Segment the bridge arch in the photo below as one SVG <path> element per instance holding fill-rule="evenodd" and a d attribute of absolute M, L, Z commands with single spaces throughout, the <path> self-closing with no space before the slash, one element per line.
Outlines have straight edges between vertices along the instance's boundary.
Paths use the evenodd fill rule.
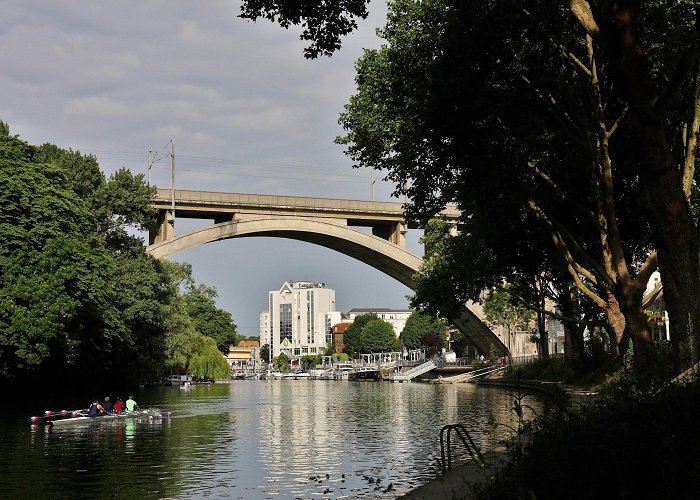
<path fill-rule="evenodd" d="M 203 244 L 227 239 L 259 236 L 278 237 L 304 241 L 335 250 L 372 266 L 397 280 L 408 287 L 413 288 L 412 276 L 419 268 L 423 259 L 409 251 L 378 237 L 344 226 L 321 220 L 279 217 L 277 218 L 259 218 L 229 221 L 216 224 L 180 235 L 168 240 L 148 246 L 146 252 L 157 258 L 165 258 L 180 252 Z"/>
<path fill-rule="evenodd" d="M 166 258 L 182 251 L 208 243 L 227 239 L 262 236 L 286 238 L 309 242 L 335 250 L 370 265 L 397 280 L 409 288 L 414 289 L 413 274 L 419 269 L 423 259 L 409 251 L 382 238 L 342 225 L 320 219 L 285 217 L 262 217 L 227 221 L 200 228 L 148 246 L 146 252 L 157 258 Z M 466 305 L 458 318 L 450 318 L 457 328 L 467 335 L 480 352 L 488 353 L 493 346 L 499 353 L 506 353 L 506 348 L 500 340 Z"/>

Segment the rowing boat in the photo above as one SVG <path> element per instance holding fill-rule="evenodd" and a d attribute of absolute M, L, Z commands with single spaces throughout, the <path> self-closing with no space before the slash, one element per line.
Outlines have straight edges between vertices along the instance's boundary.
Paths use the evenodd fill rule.
<path fill-rule="evenodd" d="M 151 420 L 161 420 L 170 418 L 170 412 L 162 412 L 158 409 L 145 409 L 128 412 L 106 414 L 96 417 L 92 417 L 87 414 L 88 410 L 82 410 L 54 412 L 45 412 L 44 416 L 32 417 L 31 420 L 32 425 L 44 424 L 49 426 L 75 424 L 105 423 L 110 422 L 121 421 L 132 418 Z"/>

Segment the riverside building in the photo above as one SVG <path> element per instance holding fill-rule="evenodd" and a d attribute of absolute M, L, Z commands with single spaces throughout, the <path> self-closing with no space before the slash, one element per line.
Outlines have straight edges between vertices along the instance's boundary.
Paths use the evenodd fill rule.
<path fill-rule="evenodd" d="M 341 313 L 336 310 L 335 290 L 326 287 L 324 283 L 304 281 L 286 281 L 279 290 L 269 292 L 269 310 L 260 314 L 260 332 L 261 344 L 270 344 L 271 358 L 284 353 L 290 358 L 298 358 L 305 355 L 323 355 L 327 345 L 332 339 L 331 327 L 341 321 Z"/>
<path fill-rule="evenodd" d="M 348 313 L 348 317 L 351 323 L 358 315 L 375 314 L 379 318 L 391 324 L 394 329 L 396 336 L 399 337 L 405 326 L 407 320 L 411 315 L 413 311 L 409 309 L 373 308 L 353 308 Z"/>

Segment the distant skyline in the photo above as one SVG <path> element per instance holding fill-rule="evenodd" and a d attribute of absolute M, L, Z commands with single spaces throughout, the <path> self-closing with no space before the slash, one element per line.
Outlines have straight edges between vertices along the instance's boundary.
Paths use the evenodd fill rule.
<path fill-rule="evenodd" d="M 264 20 L 254 24 L 237 18 L 240 2 L 218 0 L 202 3 L 179 0 L 158 0 L 107 4 L 81 0 L 5 0 L 0 28 L 2 100 L 0 118 L 9 124 L 12 133 L 35 145 L 47 142 L 95 155 L 107 176 L 122 166 L 145 175 L 149 149 L 155 158 L 151 181 L 160 187 L 170 188 L 169 140 L 175 139 L 176 188 L 246 193 L 367 199 L 389 200 L 393 187 L 369 170 L 351 169 L 351 162 L 332 140 L 343 132 L 336 120 L 354 89 L 354 63 L 364 48 L 376 48 L 381 44 L 374 31 L 385 23 L 386 7 L 383 2 L 373 2 L 370 16 L 333 57 L 310 61 L 304 59 L 297 29 L 286 30 Z M 406 308 L 410 290 L 377 270 L 334 251 L 297 241 L 271 238 L 252 238 L 213 243 L 178 254 L 172 260 L 192 263 L 195 280 L 218 289 L 217 305 L 232 313 L 242 335 L 258 335 L 258 315 L 267 308 L 268 291 L 278 289 L 287 280 L 319 281 L 336 290 L 338 311 L 369 307 Z M 409 231 L 409 249 L 421 255 L 420 231 Z M 176 220 L 176 233 L 197 227 L 195 221 Z"/>

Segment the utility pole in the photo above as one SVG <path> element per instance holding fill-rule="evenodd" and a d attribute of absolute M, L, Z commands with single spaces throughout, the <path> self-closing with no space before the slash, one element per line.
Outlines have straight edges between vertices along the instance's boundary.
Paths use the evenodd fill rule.
<path fill-rule="evenodd" d="M 174 232 L 175 218 L 175 142 L 174 137 L 171 141 L 171 212 L 172 218 L 173 230 Z"/>
<path fill-rule="evenodd" d="M 151 184 L 151 166 L 152 168 L 151 159 L 151 150 L 149 150 L 147 154 L 147 185 L 150 186 Z"/>
<path fill-rule="evenodd" d="M 379 174 L 377 174 L 375 178 L 373 170 L 370 170 L 371 190 L 371 200 L 374 201 L 375 197 L 375 183 L 379 176 Z"/>

